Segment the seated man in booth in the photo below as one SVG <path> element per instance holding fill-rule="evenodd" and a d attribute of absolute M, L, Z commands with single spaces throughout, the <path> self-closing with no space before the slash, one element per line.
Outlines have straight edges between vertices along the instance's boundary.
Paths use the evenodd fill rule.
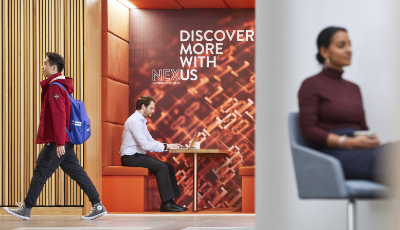
<path fill-rule="evenodd" d="M 156 100 L 151 97 L 144 95 L 137 99 L 136 106 L 136 110 L 127 120 L 124 125 L 124 129 L 122 137 L 122 142 L 120 150 L 121 162 L 121 166 L 140 167 L 146 167 L 151 173 L 155 175 L 162 203 L 160 209 L 161 212 L 177 212 L 186 211 L 187 207 L 182 207 L 176 204 L 173 199 L 180 196 L 180 194 L 176 179 L 174 167 L 170 164 L 153 158 L 147 155 L 147 151 L 156 152 L 160 152 L 167 151 L 171 148 L 178 148 L 183 147 L 179 144 L 165 144 L 154 140 L 148 130 L 146 125 L 147 121 L 146 118 L 151 117 L 154 112 Z"/>

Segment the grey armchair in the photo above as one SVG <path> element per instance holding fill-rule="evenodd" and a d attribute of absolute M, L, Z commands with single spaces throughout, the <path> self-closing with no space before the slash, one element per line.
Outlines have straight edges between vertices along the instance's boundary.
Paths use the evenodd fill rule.
<path fill-rule="evenodd" d="M 290 141 L 295 171 L 299 197 L 302 199 L 348 199 L 348 230 L 356 230 L 356 199 L 374 199 L 388 196 L 388 189 L 383 185 L 369 181 L 363 180 L 346 180 L 340 162 L 335 158 L 320 152 L 313 149 L 306 143 L 302 137 L 299 125 L 299 118 L 298 113 L 291 113 L 289 116 L 289 131 Z"/>

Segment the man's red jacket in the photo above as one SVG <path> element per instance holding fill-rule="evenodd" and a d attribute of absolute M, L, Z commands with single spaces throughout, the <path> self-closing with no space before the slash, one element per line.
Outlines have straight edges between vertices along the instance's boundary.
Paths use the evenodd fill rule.
<path fill-rule="evenodd" d="M 49 87 L 51 83 L 57 82 L 62 84 L 71 95 L 74 91 L 72 78 L 65 77 L 65 79 L 58 79 L 51 81 L 55 78 L 63 75 L 61 73 L 57 73 L 46 79 L 40 82 L 42 90 L 41 97 L 41 111 L 36 143 L 39 144 L 55 142 L 57 146 L 64 146 L 65 142 L 69 142 L 68 136 L 66 133 L 66 128 L 70 129 L 70 115 L 71 107 L 68 95 L 60 86 L 56 85 Z"/>

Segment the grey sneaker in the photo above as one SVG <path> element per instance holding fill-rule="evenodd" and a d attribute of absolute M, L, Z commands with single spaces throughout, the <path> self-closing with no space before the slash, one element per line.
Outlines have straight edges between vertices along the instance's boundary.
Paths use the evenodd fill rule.
<path fill-rule="evenodd" d="M 85 216 L 82 216 L 81 219 L 84 220 L 92 220 L 105 215 L 107 212 L 106 208 L 103 206 L 101 202 L 100 203 L 94 204 L 91 209 L 90 213 Z"/>
<path fill-rule="evenodd" d="M 22 205 L 22 203 L 17 203 L 16 201 L 16 203 L 19 208 L 15 209 L 9 209 L 8 207 L 4 207 L 4 210 L 11 215 L 12 215 L 19 218 L 24 220 L 28 220 L 30 219 L 30 215 L 31 209 L 28 208 L 24 205 L 26 204 Z"/>

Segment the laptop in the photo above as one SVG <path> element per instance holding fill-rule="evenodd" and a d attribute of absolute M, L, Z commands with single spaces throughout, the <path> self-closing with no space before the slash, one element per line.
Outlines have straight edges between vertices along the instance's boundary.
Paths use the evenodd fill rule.
<path fill-rule="evenodd" d="M 198 136 L 199 132 L 195 132 L 194 136 L 190 143 L 189 147 L 181 148 L 169 148 L 172 149 L 192 149 Z"/>

